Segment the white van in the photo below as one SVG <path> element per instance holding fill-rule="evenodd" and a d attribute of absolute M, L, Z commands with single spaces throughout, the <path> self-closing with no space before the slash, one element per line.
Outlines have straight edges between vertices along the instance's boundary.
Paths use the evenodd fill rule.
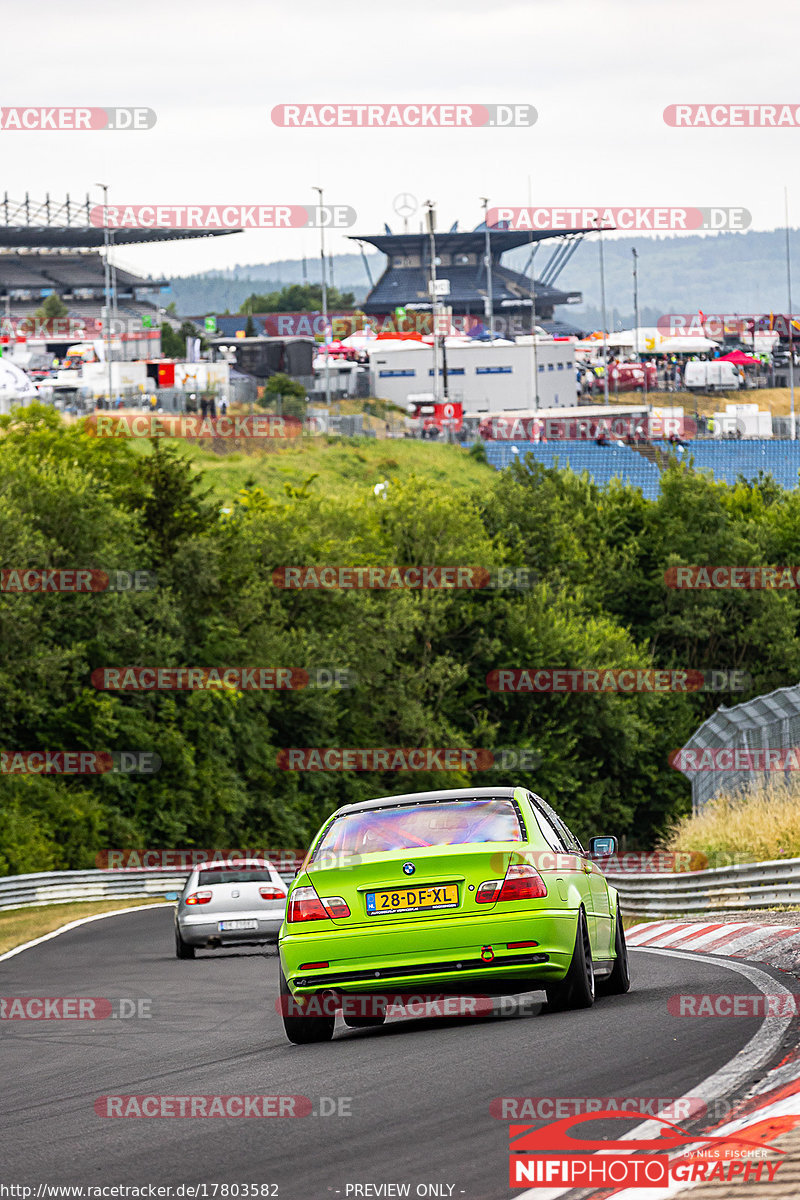
<path fill-rule="evenodd" d="M 684 388 L 689 391 L 738 390 L 741 386 L 741 378 L 738 370 L 733 363 L 716 360 L 710 361 L 691 361 L 686 363 L 684 374 Z"/>

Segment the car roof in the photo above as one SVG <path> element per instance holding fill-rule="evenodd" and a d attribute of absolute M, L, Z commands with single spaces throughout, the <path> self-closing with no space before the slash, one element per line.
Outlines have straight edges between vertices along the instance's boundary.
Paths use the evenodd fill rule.
<path fill-rule="evenodd" d="M 505 785 L 506 786 L 453 789 L 445 789 L 434 791 L 411 793 L 382 797 L 343 806 L 335 811 L 334 816 L 385 808 L 406 804 L 419 804 L 456 800 L 489 798 L 512 799 L 517 791 L 526 789 Z"/>

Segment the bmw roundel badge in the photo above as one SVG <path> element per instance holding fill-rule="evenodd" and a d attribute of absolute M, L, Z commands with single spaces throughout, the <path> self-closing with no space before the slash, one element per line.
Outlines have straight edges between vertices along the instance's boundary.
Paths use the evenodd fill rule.
<path fill-rule="evenodd" d="M 411 875 L 415 873 L 415 868 L 414 864 L 410 862 L 404 863 L 402 868 L 404 873 L 407 875 Z"/>

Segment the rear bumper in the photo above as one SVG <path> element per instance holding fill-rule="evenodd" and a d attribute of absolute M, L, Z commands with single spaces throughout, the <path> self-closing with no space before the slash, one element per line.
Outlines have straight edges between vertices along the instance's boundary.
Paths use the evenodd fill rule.
<path fill-rule="evenodd" d="M 483 994 L 502 994 L 542 987 L 563 978 L 572 959 L 578 911 L 540 910 L 511 917 L 506 913 L 449 920 L 393 922 L 392 927 L 371 925 L 348 928 L 327 923 L 325 931 L 292 934 L 285 925 L 279 944 L 282 969 L 293 995 L 304 996 L 330 988 L 343 993 L 365 993 L 413 989 L 416 993 L 427 988 L 434 992 L 461 992 L 471 988 Z M 509 948 L 509 943 L 535 940 L 538 945 Z M 303 964 L 327 961 L 328 968 L 304 968 Z"/>
<path fill-rule="evenodd" d="M 182 938 L 187 944 L 198 947 L 230 946 L 248 944 L 276 943 L 283 920 L 283 910 L 272 915 L 240 913 L 216 914 L 213 919 L 203 916 L 176 915 L 176 924 Z M 246 930 L 220 930 L 219 925 L 220 921 L 242 919 L 257 920 L 257 928 Z"/>

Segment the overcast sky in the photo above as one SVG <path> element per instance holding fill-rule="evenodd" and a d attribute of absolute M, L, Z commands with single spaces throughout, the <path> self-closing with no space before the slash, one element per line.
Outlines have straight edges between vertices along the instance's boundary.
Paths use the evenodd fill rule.
<path fill-rule="evenodd" d="M 752 228 L 770 229 L 783 224 L 783 185 L 789 186 L 791 224 L 800 224 L 800 129 L 674 129 L 661 116 L 669 103 L 800 103 L 797 75 L 797 0 L 776 0 L 759 5 L 741 0 L 533 0 L 435 0 L 382 4 L 307 0 L 303 3 L 136 0 L 136 5 L 40 0 L 4 22 L 3 105 L 142 105 L 157 111 L 155 128 L 138 132 L 1 132 L 3 187 L 11 197 L 100 197 L 95 181 L 107 182 L 112 203 L 304 204 L 314 202 L 313 185 L 324 186 L 326 202 L 351 205 L 359 216 L 353 232 L 370 234 L 403 227 L 392 206 L 398 192 L 436 201 L 439 227 L 473 228 L 482 218 L 480 196 L 498 205 L 526 205 L 530 183 L 534 205 L 744 206 L 752 212 Z M 392 102 L 529 103 L 539 111 L 536 126 L 516 129 L 374 129 L 288 130 L 271 124 L 273 105 L 293 102 Z M 318 232 L 300 230 L 254 231 L 222 239 L 121 250 L 116 260 L 145 273 L 177 274 L 319 253 Z M 326 247 L 335 254 L 357 248 L 335 232 Z"/>

